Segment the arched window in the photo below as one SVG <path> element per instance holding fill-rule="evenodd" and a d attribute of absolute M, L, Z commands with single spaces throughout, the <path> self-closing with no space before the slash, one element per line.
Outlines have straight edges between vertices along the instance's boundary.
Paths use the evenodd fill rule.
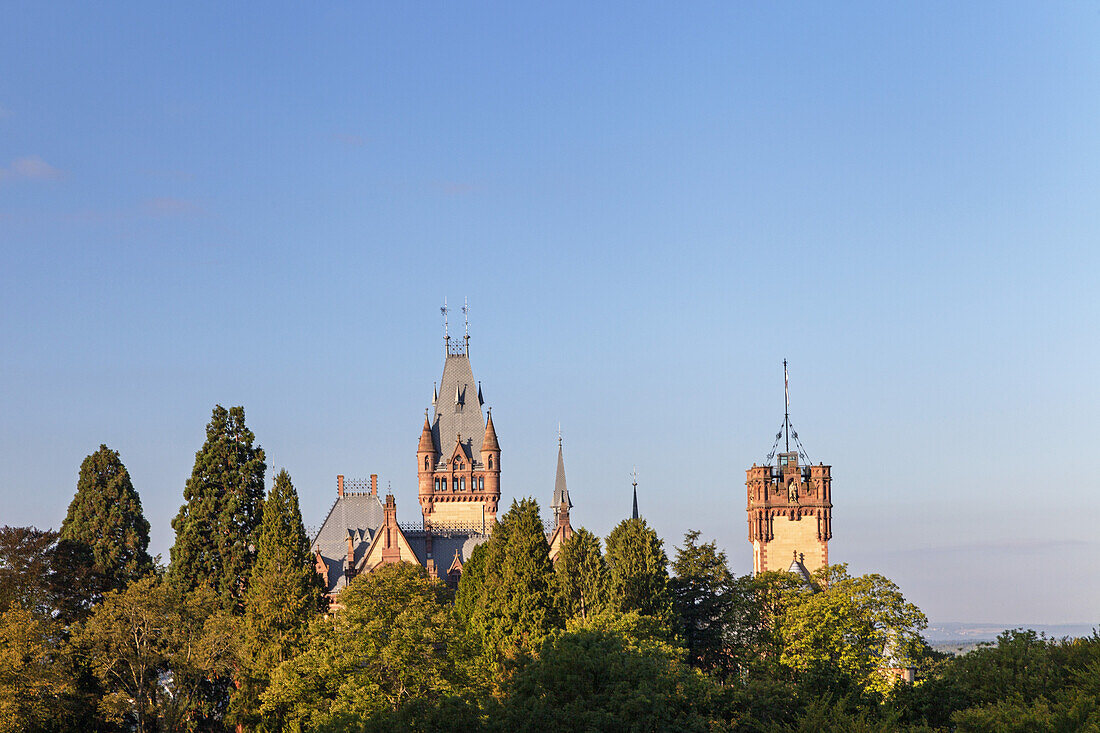
<path fill-rule="evenodd" d="M 455 478 L 452 481 L 452 491 L 457 491 L 458 489 L 458 480 L 459 479 Z"/>
<path fill-rule="evenodd" d="M 460 464 L 459 459 L 455 458 L 454 463 L 454 468 L 457 470 L 459 468 Z"/>
<path fill-rule="evenodd" d="M 478 477 L 478 490 L 483 492 L 484 488 L 484 482 L 482 477 Z"/>
<path fill-rule="evenodd" d="M 464 477 L 460 479 L 461 489 L 464 492 L 466 488 L 466 484 L 465 479 Z"/>
<path fill-rule="evenodd" d="M 493 457 L 490 455 L 488 458 L 488 467 L 491 471 L 493 468 Z"/>
<path fill-rule="evenodd" d="M 424 462 L 424 469 L 427 470 L 429 469 L 429 457 L 425 455 Z"/>

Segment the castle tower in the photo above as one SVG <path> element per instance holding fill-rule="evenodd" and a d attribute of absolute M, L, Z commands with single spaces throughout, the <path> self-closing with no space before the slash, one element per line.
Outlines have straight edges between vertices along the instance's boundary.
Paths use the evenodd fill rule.
<path fill-rule="evenodd" d="M 484 402 L 480 386 L 474 380 L 468 354 L 468 324 L 461 344 L 453 344 L 446 323 L 447 309 L 444 305 L 445 345 L 445 362 L 439 388 L 433 392 L 434 417 L 430 421 L 426 413 L 417 452 L 419 497 L 425 526 L 488 529 L 495 520 L 500 496 L 500 449 L 491 415 L 485 421 L 481 409 Z"/>
<path fill-rule="evenodd" d="M 829 564 L 828 541 L 831 537 L 831 467 L 823 465 L 802 465 L 800 457 L 808 463 L 805 452 L 790 421 L 787 364 L 784 360 L 785 394 L 785 417 L 771 452 L 762 466 L 753 465 L 746 473 L 748 528 L 748 538 L 753 547 L 753 574 L 771 570 L 788 570 L 794 556 L 810 572 Z M 779 440 L 785 436 L 785 451 L 775 455 Z M 796 445 L 796 451 L 789 448 L 792 437 Z"/>

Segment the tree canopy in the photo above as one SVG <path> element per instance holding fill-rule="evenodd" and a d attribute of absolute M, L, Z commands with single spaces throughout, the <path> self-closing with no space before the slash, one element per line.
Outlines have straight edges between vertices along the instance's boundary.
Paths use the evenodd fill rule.
<path fill-rule="evenodd" d="M 255 435 L 246 427 L 243 407 L 225 408 L 219 405 L 214 408 L 211 420 L 206 429 L 206 441 L 196 455 L 193 471 L 184 488 L 185 502 L 172 524 L 177 536 L 171 551 L 170 580 L 186 590 L 204 586 L 213 589 L 226 608 L 240 613 L 252 570 L 257 528 L 260 522 L 264 493 L 264 451 L 253 443 Z"/>
<path fill-rule="evenodd" d="M 149 523 L 143 515 L 140 498 L 118 453 L 101 444 L 98 450 L 85 458 L 80 467 L 77 489 L 59 533 L 61 540 L 84 544 L 90 549 L 93 571 L 102 578 L 104 590 L 122 589 L 130 582 L 153 571 L 153 562 L 147 551 L 149 540 Z"/>
<path fill-rule="evenodd" d="M 606 541 L 606 558 L 609 574 L 609 593 L 612 606 L 621 612 L 637 611 L 642 614 L 667 618 L 671 612 L 671 600 L 668 590 L 668 560 L 663 548 L 663 543 L 654 530 L 649 527 L 644 519 L 625 519 L 611 532 Z"/>

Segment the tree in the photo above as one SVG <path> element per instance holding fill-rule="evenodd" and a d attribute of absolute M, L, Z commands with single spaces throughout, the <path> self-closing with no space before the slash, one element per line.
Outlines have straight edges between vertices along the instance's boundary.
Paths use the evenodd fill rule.
<path fill-rule="evenodd" d="M 12 733 L 45 729 L 50 721 L 55 721 L 63 701 L 72 691 L 72 686 L 59 659 L 61 652 L 61 627 L 56 622 L 17 605 L 0 612 L 0 733 Z"/>
<path fill-rule="evenodd" d="M 264 494 L 264 451 L 259 447 L 253 447 L 254 435 L 245 425 L 244 407 L 225 408 L 219 405 L 214 408 L 203 447 L 197 452 L 193 472 L 184 489 L 185 503 L 172 523 L 177 538 L 171 552 L 170 580 L 182 588 L 189 589 L 205 586 L 214 590 L 227 610 L 241 611 L 252 568 L 255 533 L 260 521 Z"/>
<path fill-rule="evenodd" d="M 531 498 L 514 503 L 493 531 L 487 552 L 482 600 L 474 614 L 474 624 L 481 634 L 490 656 L 496 658 L 515 649 L 532 651 L 544 636 L 561 624 L 555 594 L 554 568 L 549 558 L 549 549 L 536 502 Z"/>
<path fill-rule="evenodd" d="M 648 527 L 644 519 L 628 519 L 623 521 L 611 532 L 606 541 L 606 559 L 609 571 L 611 605 L 623 612 L 636 610 L 643 614 L 664 618 L 670 618 L 671 605 L 668 589 L 667 557 L 664 552 L 662 543 L 655 531 Z"/>
<path fill-rule="evenodd" d="M 321 607 L 322 591 L 309 554 L 309 543 L 303 526 L 297 495 L 288 472 L 281 470 L 264 504 L 256 549 L 256 562 L 245 600 L 245 609 L 241 623 L 242 635 L 241 658 L 242 674 L 232 702 L 234 719 L 254 730 L 260 725 L 258 696 L 266 688 L 272 670 L 302 649 L 309 622 Z"/>
<path fill-rule="evenodd" d="M 141 501 L 117 452 L 102 444 L 96 452 L 86 457 L 81 465 L 76 494 L 69 506 L 67 515 L 61 526 L 60 540 L 85 544 L 91 551 L 94 571 L 103 579 L 104 590 L 120 589 L 133 580 L 153 572 L 153 563 L 147 551 L 149 540 L 149 523 L 143 515 Z"/>
<path fill-rule="evenodd" d="M 482 604 L 489 544 L 484 542 L 475 547 L 470 557 L 464 564 L 455 595 L 454 610 L 458 620 L 468 628 L 477 608 Z"/>
<path fill-rule="evenodd" d="M 74 636 L 74 645 L 81 650 L 106 692 L 99 704 L 101 713 L 109 722 L 134 727 L 140 732 L 156 729 L 159 721 L 163 727 L 175 730 L 185 725 L 207 727 L 222 715 L 223 698 L 216 682 L 229 676 L 235 656 L 235 639 L 230 618 L 220 607 L 220 601 L 209 588 L 188 592 L 148 575 L 120 591 L 110 591 Z"/>
<path fill-rule="evenodd" d="M 0 611 L 13 607 L 19 607 L 46 618 L 53 618 L 65 625 L 86 614 L 100 591 L 100 580 L 93 571 L 91 549 L 81 543 L 58 541 L 58 534 L 50 530 L 39 530 L 33 527 L 5 527 L 0 527 Z"/>
<path fill-rule="evenodd" d="M 885 691 L 889 685 L 879 670 L 884 668 L 909 666 L 914 652 L 923 644 L 919 632 L 928 625 L 925 616 L 915 605 L 906 601 L 896 585 L 879 574 L 850 577 L 844 564 L 824 567 L 813 575 L 820 592 L 800 594 L 786 610 L 781 631 L 784 649 L 779 660 L 786 666 L 803 674 L 825 670 L 845 676 L 862 689 Z"/>
<path fill-rule="evenodd" d="M 640 731 L 669 730 L 686 731 L 711 731 L 708 704 L 718 690 L 705 676 L 678 661 L 677 649 L 651 636 L 639 637 L 616 628 L 624 618 L 608 623 L 609 615 L 597 616 L 598 623 L 556 632 L 542 641 L 535 656 L 524 658 L 505 688 L 496 729 L 513 732 L 557 730 Z M 626 625 L 637 624 L 643 617 L 634 616 Z"/>
<path fill-rule="evenodd" d="M 410 704 L 432 704 L 459 692 L 465 681 L 463 660 L 454 653 L 461 649 L 459 629 L 445 602 L 447 591 L 441 582 L 429 580 L 420 565 L 393 563 L 358 577 L 338 596 L 343 608 L 330 616 L 313 619 L 305 651 L 280 665 L 272 675 L 271 684 L 262 695 L 262 714 L 272 725 L 291 730 L 354 730 L 373 717 L 388 715 Z"/>
<path fill-rule="evenodd" d="M 745 641 L 736 629 L 745 613 L 745 583 L 738 583 L 728 568 L 725 553 L 718 550 L 715 542 L 698 544 L 700 532 L 690 531 L 685 534 L 683 546 L 677 549 L 676 558 L 672 565 L 675 576 L 670 582 L 674 609 L 679 619 L 687 648 L 689 662 L 703 670 L 725 676 L 735 671 L 740 654 L 736 653 Z"/>
<path fill-rule="evenodd" d="M 579 616 L 583 619 L 606 610 L 608 603 L 608 573 L 606 563 L 600 551 L 600 540 L 588 530 L 581 528 L 563 543 L 555 562 L 561 609 L 566 618 Z"/>

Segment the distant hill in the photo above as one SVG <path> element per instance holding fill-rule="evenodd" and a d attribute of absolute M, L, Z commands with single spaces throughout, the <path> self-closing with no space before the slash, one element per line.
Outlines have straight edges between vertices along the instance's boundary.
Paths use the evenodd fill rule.
<path fill-rule="evenodd" d="M 936 648 L 961 646 L 969 647 L 981 642 L 992 642 L 1004 630 L 1012 628 L 1032 629 L 1053 638 L 1090 636 L 1096 626 L 1087 624 L 1032 624 L 1010 625 L 983 623 L 948 622 L 950 623 L 933 623 L 925 630 L 924 635 L 929 644 Z"/>

